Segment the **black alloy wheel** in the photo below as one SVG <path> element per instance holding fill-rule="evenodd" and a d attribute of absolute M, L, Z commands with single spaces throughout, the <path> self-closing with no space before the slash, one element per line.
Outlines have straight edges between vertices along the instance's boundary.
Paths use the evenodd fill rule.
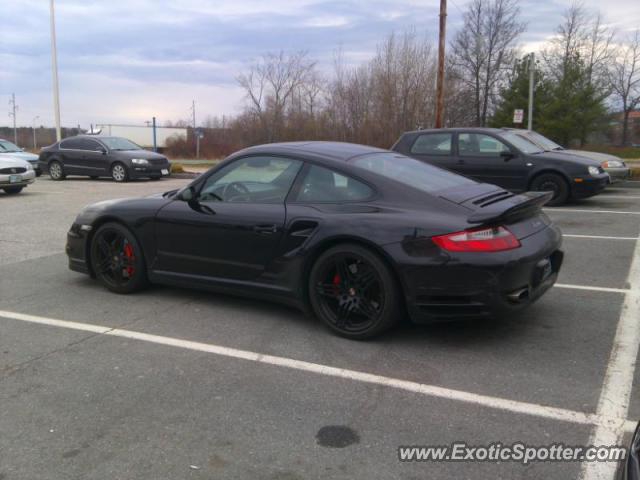
<path fill-rule="evenodd" d="M 311 270 L 309 288 L 309 298 L 314 311 L 332 330 L 345 337 L 355 339 L 363 339 L 372 337 L 390 328 L 402 315 L 401 303 L 395 279 L 386 263 L 374 253 L 358 245 L 345 244 L 329 249 L 319 257 Z"/>
<path fill-rule="evenodd" d="M 118 293 L 129 293 L 139 290 L 147 285 L 146 269 L 141 249 L 135 238 L 128 229 L 118 223 L 107 223 L 100 227 L 92 238 L 91 247 L 91 265 L 96 276 L 109 290 Z"/>

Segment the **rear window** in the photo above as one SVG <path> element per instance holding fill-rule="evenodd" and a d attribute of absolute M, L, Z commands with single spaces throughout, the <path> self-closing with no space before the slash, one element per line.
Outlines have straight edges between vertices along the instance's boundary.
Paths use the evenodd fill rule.
<path fill-rule="evenodd" d="M 411 148 L 411 153 L 415 154 L 436 155 L 450 155 L 452 148 L 452 133 L 432 133 L 430 134 L 423 134 L 418 137 Z"/>
<path fill-rule="evenodd" d="M 429 193 L 460 186 L 475 184 L 475 181 L 403 155 L 389 152 L 383 152 L 359 156 L 352 159 L 350 163 L 380 175 Z"/>

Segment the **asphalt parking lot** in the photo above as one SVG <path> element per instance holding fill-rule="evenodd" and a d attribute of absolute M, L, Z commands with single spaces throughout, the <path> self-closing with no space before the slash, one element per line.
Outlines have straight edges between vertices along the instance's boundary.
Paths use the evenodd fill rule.
<path fill-rule="evenodd" d="M 421 326 L 405 325 L 374 341 L 354 342 L 336 337 L 316 321 L 288 307 L 208 293 L 158 287 L 130 296 L 112 295 L 88 277 L 68 271 L 64 249 L 67 230 L 81 206 L 103 199 L 149 194 L 183 186 L 188 180 L 122 183 L 74 179 L 55 183 L 44 176 L 18 196 L 0 196 L 0 479 L 105 479 L 246 478 L 291 480 L 319 478 L 369 479 L 504 478 L 612 478 L 617 465 L 606 463 L 493 463 L 399 462 L 399 445 L 445 445 L 458 440 L 473 445 L 524 443 L 531 445 L 613 444 L 640 419 L 640 372 L 635 369 L 639 336 L 640 248 L 640 183 L 626 183 L 597 197 L 546 211 L 564 232 L 565 264 L 557 286 L 518 318 Z"/>

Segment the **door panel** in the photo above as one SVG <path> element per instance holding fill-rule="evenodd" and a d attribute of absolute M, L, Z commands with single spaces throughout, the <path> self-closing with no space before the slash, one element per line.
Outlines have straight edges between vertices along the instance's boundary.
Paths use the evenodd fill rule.
<path fill-rule="evenodd" d="M 514 156 L 508 159 L 502 156 L 502 152 L 510 152 L 509 147 L 496 138 L 489 135 L 476 133 L 459 133 L 457 137 L 458 144 L 457 146 L 456 167 L 459 173 L 475 178 L 479 181 L 496 185 L 514 191 L 520 191 L 526 189 L 526 160 L 521 156 Z"/>
<path fill-rule="evenodd" d="M 415 158 L 439 167 L 454 170 L 456 169 L 456 163 L 453 154 L 453 133 L 447 132 L 440 133 L 429 133 L 418 135 L 410 149 L 409 155 Z"/>
<path fill-rule="evenodd" d="M 285 218 L 285 209 L 283 204 L 273 204 L 261 205 L 242 203 L 204 202 L 200 205 L 209 208 L 200 208 L 187 202 L 177 200 L 168 204 L 156 216 L 157 258 L 152 270 L 210 277 L 246 280 L 258 278 L 272 258 L 282 235 Z"/>

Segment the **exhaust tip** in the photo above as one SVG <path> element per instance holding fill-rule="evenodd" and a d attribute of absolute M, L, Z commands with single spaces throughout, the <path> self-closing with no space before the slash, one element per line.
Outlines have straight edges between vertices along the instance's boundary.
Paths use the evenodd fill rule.
<path fill-rule="evenodd" d="M 507 298 L 512 302 L 515 303 L 519 303 L 528 299 L 529 297 L 529 289 L 528 287 L 524 287 L 511 292 L 507 294 Z"/>

